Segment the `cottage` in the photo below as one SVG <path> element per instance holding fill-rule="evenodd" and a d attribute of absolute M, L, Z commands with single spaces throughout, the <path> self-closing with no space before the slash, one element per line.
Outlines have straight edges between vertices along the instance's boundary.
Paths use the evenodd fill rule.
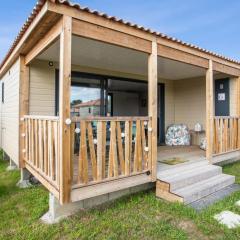
<path fill-rule="evenodd" d="M 0 66 L 1 94 L 0 110 L 1 114 L 1 148 L 9 156 L 11 163 L 21 168 L 22 175 L 20 185 L 27 181 L 30 174 L 36 177 L 50 193 L 50 215 L 53 220 L 69 214 L 76 209 L 88 207 L 140 190 L 156 186 L 156 195 L 169 201 L 192 202 L 234 183 L 234 177 L 222 174 L 221 168 L 213 164 L 239 159 L 240 141 L 240 63 L 198 47 L 119 19 L 73 4 L 66 0 L 41 0 L 37 4 Z M 170 146 L 165 144 L 166 133 L 172 126 L 172 132 L 168 137 L 179 137 L 174 131 L 184 125 L 190 142 L 184 146 Z M 200 149 L 199 144 L 206 141 L 206 150 Z"/>

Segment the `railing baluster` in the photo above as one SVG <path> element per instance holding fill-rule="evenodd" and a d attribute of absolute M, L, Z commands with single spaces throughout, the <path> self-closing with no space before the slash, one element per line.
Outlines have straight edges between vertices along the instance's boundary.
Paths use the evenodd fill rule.
<path fill-rule="evenodd" d="M 240 118 L 237 119 L 238 127 L 238 135 L 237 140 L 238 138 L 237 143 L 238 141 L 237 145 L 237 148 L 240 149 Z"/>
<path fill-rule="evenodd" d="M 34 175 L 40 176 L 40 181 L 49 189 L 54 189 L 55 194 L 59 189 L 59 152 L 59 133 L 58 135 L 59 127 L 59 119 L 55 117 L 45 117 L 39 116 L 24 116 L 24 125 L 25 133 L 24 148 L 26 152 L 24 161 L 27 168 L 30 172 Z"/>
<path fill-rule="evenodd" d="M 43 153 L 43 127 L 42 122 L 43 124 L 42 120 L 39 120 L 39 154 L 40 168 L 43 172 L 44 171 L 44 167 L 43 160 L 44 162 L 43 158 L 44 160 Z"/>
<path fill-rule="evenodd" d="M 226 152 L 229 151 L 230 145 L 229 146 L 230 142 L 230 136 L 229 125 L 230 127 L 229 123 L 229 119 L 226 119 L 226 133 L 227 137 L 226 138 L 226 148 L 227 146 Z"/>
<path fill-rule="evenodd" d="M 116 136 L 116 122 L 111 122 L 111 138 L 112 150 L 113 166 L 114 177 L 117 177 L 119 174 L 118 162 L 117 153 Z"/>
<path fill-rule="evenodd" d="M 216 154 L 220 154 L 232 151 L 240 150 L 240 117 L 228 117 L 223 116 L 225 117 L 215 117 L 214 120 L 214 127 L 213 125 L 214 131 L 214 153 Z"/>
<path fill-rule="evenodd" d="M 102 178 L 104 179 L 106 176 L 106 133 L 107 129 L 106 126 L 106 122 L 102 122 Z"/>
<path fill-rule="evenodd" d="M 32 158 L 31 153 L 32 152 L 31 145 L 31 119 L 28 119 L 28 133 L 29 131 L 28 138 L 29 146 L 28 150 L 29 152 L 28 153 L 29 159 L 27 159 L 31 162 L 32 162 Z"/>
<path fill-rule="evenodd" d="M 95 181 L 97 180 L 97 163 L 95 149 L 93 137 L 93 134 L 91 122 L 87 122 L 88 141 L 89 145 L 90 155 L 92 167 L 92 173 L 94 182 Z M 102 142 L 101 143 L 102 145 Z M 102 164 L 101 165 L 102 167 Z M 102 173 L 102 170 L 101 171 Z"/>
<path fill-rule="evenodd" d="M 234 118 L 234 149 L 237 149 L 237 145 L 238 135 L 237 137 L 238 131 L 238 125 L 237 118 Z"/>
<path fill-rule="evenodd" d="M 81 181 L 86 184 L 87 182 L 88 184 L 88 162 L 87 153 L 86 136 L 86 121 L 81 121 L 80 124 L 81 132 L 80 141 L 80 145 L 79 162 L 79 180 L 77 181 L 81 182 Z"/>
<path fill-rule="evenodd" d="M 130 150 L 131 149 L 130 146 L 131 142 L 130 133 L 130 123 L 131 122 L 127 121 L 125 123 L 125 174 L 127 177 L 130 173 L 130 162 L 131 160 L 130 157 L 131 159 L 130 155 L 131 157 Z"/>
<path fill-rule="evenodd" d="M 53 161 L 53 144 L 52 129 L 52 125 L 51 121 L 48 121 L 48 167 L 49 171 L 48 174 L 52 179 L 53 175 L 53 171 L 52 167 Z"/>
<path fill-rule="evenodd" d="M 135 172 L 142 171 L 142 167 L 141 165 L 142 161 L 141 146 L 141 127 L 140 120 L 137 120 L 136 123 L 136 134 L 135 141 L 134 158 L 133 171 Z"/>
<path fill-rule="evenodd" d="M 147 166 L 147 156 L 146 147 L 146 143 L 145 128 L 145 121 L 141 121 L 141 129 L 142 143 L 142 147 L 143 163 L 143 169 L 145 170 Z"/>
<path fill-rule="evenodd" d="M 106 167 L 104 166 L 103 165 L 103 124 L 102 122 L 98 122 L 97 127 L 97 180 L 100 181 L 103 179 L 103 167 Z"/>
<path fill-rule="evenodd" d="M 38 119 L 33 120 L 35 121 L 35 155 L 36 167 L 39 168 L 39 149 L 38 134 L 38 127 L 39 127 L 38 123 Z"/>
<path fill-rule="evenodd" d="M 152 169 L 152 153 L 151 155 L 152 151 L 152 119 L 150 119 L 148 123 L 148 169 Z"/>
<path fill-rule="evenodd" d="M 28 119 L 24 119 L 25 127 L 24 126 L 25 130 L 25 160 L 28 161 L 29 161 L 29 139 L 28 134 L 29 136 L 28 125 Z"/>
<path fill-rule="evenodd" d="M 220 153 L 224 152 L 223 151 L 223 120 L 221 117 L 220 121 L 220 125 L 219 130 L 220 128 L 220 134 L 219 132 L 220 136 L 219 139 L 220 137 Z"/>
<path fill-rule="evenodd" d="M 78 122 L 74 120 L 71 125 L 71 160 L 71 174 L 72 184 L 85 186 L 94 183 L 94 184 L 102 182 L 143 173 L 151 169 L 151 118 L 141 117 L 108 117 L 110 118 L 89 119 L 85 119 Z M 25 134 L 24 148 L 26 152 L 24 162 L 35 171 L 58 191 L 59 187 L 59 119 L 55 117 L 39 116 L 25 116 L 24 122 Z M 92 122 L 97 122 L 97 129 L 93 128 Z M 238 124 L 235 120 L 233 128 L 238 129 Z M 235 144 L 240 143 L 235 135 Z M 107 128 L 109 122 L 110 124 L 110 135 Z M 75 163 L 78 170 L 74 171 Z M 75 150 L 79 150 L 79 157 L 77 154 Z M 135 141 L 133 142 L 133 137 L 134 135 Z M 223 119 L 222 125 L 225 123 Z M 136 123 L 136 128 L 133 122 Z"/>
<path fill-rule="evenodd" d="M 54 170 L 55 176 L 54 180 L 56 181 L 57 185 L 59 185 L 59 133 L 58 135 L 59 127 L 58 122 L 54 122 L 54 141 L 55 139 L 54 143 L 55 155 L 54 162 L 55 160 L 54 166 L 55 166 Z"/>
<path fill-rule="evenodd" d="M 123 152 L 122 137 L 122 133 L 121 128 L 119 120 L 116 124 L 117 124 L 117 141 L 118 149 L 118 153 L 120 164 L 121 174 L 124 175 L 125 175 L 125 165 Z"/>
<path fill-rule="evenodd" d="M 75 161 L 74 156 L 75 138 L 75 123 L 71 123 L 71 128 L 70 132 L 71 136 L 71 160 L 70 158 L 71 164 L 70 163 L 71 172 L 71 179 L 73 182 L 74 172 L 74 165 Z"/>

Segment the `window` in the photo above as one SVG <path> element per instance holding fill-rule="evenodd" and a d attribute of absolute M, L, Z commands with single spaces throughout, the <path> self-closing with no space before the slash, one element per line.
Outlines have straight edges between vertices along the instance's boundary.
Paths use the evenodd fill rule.
<path fill-rule="evenodd" d="M 2 84 L 2 103 L 4 103 L 4 81 Z"/>
<path fill-rule="evenodd" d="M 89 114 L 91 114 L 91 108 L 89 108 L 88 111 Z"/>

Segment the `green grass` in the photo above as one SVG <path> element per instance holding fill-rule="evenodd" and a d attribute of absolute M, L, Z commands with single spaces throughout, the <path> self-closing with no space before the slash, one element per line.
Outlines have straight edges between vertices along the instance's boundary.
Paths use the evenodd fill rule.
<path fill-rule="evenodd" d="M 19 177 L 19 171 L 10 172 L 6 172 L 7 163 L 0 160 L 0 239 L 20 239 L 24 240 L 33 239 L 43 240 L 54 239 L 155 239 L 197 239 L 224 239 L 228 240 L 235 239 L 240 239 L 240 228 L 230 230 L 219 224 L 213 219 L 213 215 L 223 210 L 230 210 L 240 214 L 240 209 L 234 206 L 235 201 L 240 200 L 240 192 L 235 193 L 223 200 L 217 203 L 200 213 L 195 212 L 193 209 L 179 204 L 175 204 L 156 199 L 153 191 L 138 194 L 123 198 L 110 204 L 99 207 L 91 210 L 81 211 L 72 217 L 62 221 L 58 224 L 49 226 L 41 223 L 38 219 L 48 210 L 48 193 L 41 187 L 34 187 L 23 190 L 15 187 Z M 226 173 L 235 174 L 239 183 L 240 181 L 240 163 L 236 163 L 223 168 Z"/>

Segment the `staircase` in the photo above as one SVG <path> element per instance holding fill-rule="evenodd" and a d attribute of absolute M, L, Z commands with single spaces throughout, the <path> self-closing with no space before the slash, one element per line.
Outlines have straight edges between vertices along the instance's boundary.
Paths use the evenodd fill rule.
<path fill-rule="evenodd" d="M 235 177 L 230 175 L 223 174 L 221 167 L 209 164 L 208 161 L 200 161 L 193 163 L 183 164 L 179 166 L 175 166 L 169 169 L 163 171 L 159 171 L 157 176 L 156 193 L 157 197 L 165 199 L 169 201 L 176 201 L 181 202 L 185 204 L 189 204 L 198 200 L 204 197 L 214 193 L 227 187 L 235 182 Z"/>

